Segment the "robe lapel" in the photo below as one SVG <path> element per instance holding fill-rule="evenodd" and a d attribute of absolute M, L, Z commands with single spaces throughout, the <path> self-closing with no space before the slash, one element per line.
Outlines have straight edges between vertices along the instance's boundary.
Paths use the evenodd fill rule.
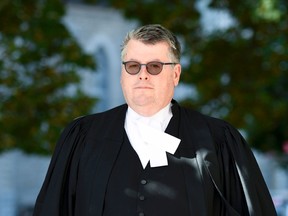
<path fill-rule="evenodd" d="M 108 139 L 106 140 L 105 141 L 105 145 L 102 153 L 99 159 L 99 161 L 96 167 L 95 168 L 95 173 L 93 177 L 93 186 L 91 196 L 89 208 L 89 215 L 93 216 L 96 215 L 102 215 L 103 207 L 104 205 L 105 193 L 111 171 L 115 162 L 121 146 L 123 142 L 121 141 L 112 141 Z M 97 203 L 97 205 L 94 204 Z"/>
<path fill-rule="evenodd" d="M 87 200 L 85 200 L 84 208 L 79 209 L 79 215 L 96 216 L 102 216 L 106 189 L 113 166 L 116 160 L 121 147 L 123 143 L 124 135 L 124 123 L 127 106 L 122 106 L 118 111 L 113 114 L 112 121 L 107 122 L 107 125 L 103 125 L 103 133 L 105 133 L 101 138 L 97 137 L 91 144 L 91 146 L 98 146 L 96 150 L 90 152 L 91 160 L 86 163 L 85 166 L 86 173 L 93 170 L 93 174 L 89 173 L 90 179 L 85 181 L 89 184 L 91 184 L 91 190 L 87 192 Z M 83 214 L 84 211 L 87 214 Z"/>
<path fill-rule="evenodd" d="M 214 180 L 219 184 L 220 180 L 219 174 L 217 173 L 218 165 L 212 138 L 206 125 L 196 113 L 190 113 L 176 105 L 173 110 L 173 116 L 178 116 L 179 120 L 179 137 L 181 140 L 178 153 L 183 167 L 189 202 L 191 215 L 198 215 L 200 216 L 213 215 L 213 205 L 214 193 L 213 184 L 207 170 L 209 170 Z"/>

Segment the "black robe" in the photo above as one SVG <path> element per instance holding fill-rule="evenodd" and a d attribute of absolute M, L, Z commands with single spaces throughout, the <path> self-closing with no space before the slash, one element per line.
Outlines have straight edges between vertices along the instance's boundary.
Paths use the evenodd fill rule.
<path fill-rule="evenodd" d="M 224 121 L 206 116 L 194 111 L 183 108 L 173 101 L 172 111 L 174 118 L 178 118 L 179 126 L 179 136 L 181 142 L 178 148 L 179 156 L 179 161 L 182 165 L 184 173 L 187 191 L 189 208 L 191 215 L 202 216 L 211 215 L 220 216 L 233 215 L 268 216 L 277 215 L 270 195 L 254 156 L 247 144 L 237 130 Z M 57 144 L 44 182 L 37 199 L 34 211 L 34 216 L 73 216 L 101 216 L 103 212 L 106 189 L 110 174 L 124 139 L 124 125 L 127 108 L 126 104 L 105 112 L 86 116 L 76 119 L 66 127 Z"/>

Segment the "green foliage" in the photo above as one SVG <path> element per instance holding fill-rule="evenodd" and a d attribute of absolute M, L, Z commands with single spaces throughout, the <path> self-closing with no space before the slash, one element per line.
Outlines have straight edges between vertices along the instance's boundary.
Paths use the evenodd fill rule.
<path fill-rule="evenodd" d="M 177 33 L 183 41 L 185 62 L 182 75 L 182 81 L 197 88 L 198 95 L 194 98 L 188 98 L 182 103 L 207 114 L 223 118 L 237 127 L 246 131 L 248 141 L 252 146 L 266 151 L 273 150 L 281 151 L 282 145 L 288 138 L 288 117 L 287 113 L 288 107 L 288 16 L 288 2 L 284 0 L 260 0 L 254 1 L 246 0 L 242 1 L 212 0 L 210 5 L 212 8 L 223 9 L 229 12 L 236 21 L 234 26 L 224 30 L 219 30 L 209 34 L 202 31 L 199 24 L 199 14 L 194 6 L 196 1 L 177 0 L 169 1 L 150 1 L 144 0 L 132 1 L 126 0 L 120 1 L 110 0 L 111 5 L 121 9 L 127 17 L 138 20 L 140 24 L 159 23 Z"/>
<path fill-rule="evenodd" d="M 1 15 L 0 20 L 1 25 L 0 30 L 0 150 L 12 148 L 20 148 L 28 152 L 47 153 L 51 153 L 62 129 L 71 120 L 90 111 L 91 107 L 95 104 L 96 100 L 84 94 L 79 87 L 80 78 L 79 73 L 82 69 L 95 69 L 95 64 L 93 58 L 83 53 L 83 52 L 75 40 L 69 33 L 63 24 L 61 20 L 66 11 L 60 0 L 46 0 L 40 1 L 28 0 L 24 1 L 18 0 L 5 0 L 0 2 L 0 11 Z"/>

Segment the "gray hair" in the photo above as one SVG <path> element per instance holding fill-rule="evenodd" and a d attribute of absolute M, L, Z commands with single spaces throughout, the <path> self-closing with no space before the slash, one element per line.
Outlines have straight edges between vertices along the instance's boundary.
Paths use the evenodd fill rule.
<path fill-rule="evenodd" d="M 153 45 L 160 42 L 167 42 L 170 47 L 171 60 L 180 63 L 181 47 L 179 42 L 175 35 L 170 31 L 164 27 L 158 24 L 149 24 L 151 25 L 146 25 L 133 30 L 128 33 L 124 39 L 121 49 L 121 55 L 122 61 L 126 52 L 125 54 L 125 49 L 128 43 L 131 39 L 137 40 L 142 42 L 145 44 L 153 44 Z"/>

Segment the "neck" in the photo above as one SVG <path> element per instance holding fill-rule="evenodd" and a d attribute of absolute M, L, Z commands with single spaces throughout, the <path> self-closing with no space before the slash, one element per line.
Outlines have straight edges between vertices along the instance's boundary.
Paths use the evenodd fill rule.
<path fill-rule="evenodd" d="M 150 117 L 154 115 L 160 111 L 161 110 L 168 106 L 169 103 L 170 105 L 170 102 L 164 105 L 165 106 L 157 107 L 157 108 L 154 106 L 149 107 L 147 106 L 135 106 L 137 107 L 133 106 L 134 107 L 130 106 L 129 106 L 133 111 L 140 115 L 144 117 Z"/>

